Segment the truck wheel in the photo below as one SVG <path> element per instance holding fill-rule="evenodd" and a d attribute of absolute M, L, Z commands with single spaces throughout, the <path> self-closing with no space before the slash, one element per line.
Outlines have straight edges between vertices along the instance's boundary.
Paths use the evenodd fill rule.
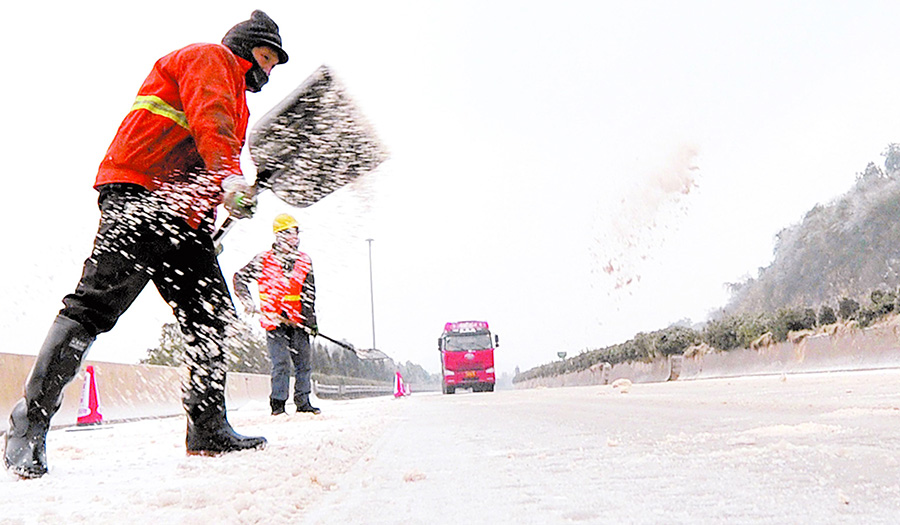
<path fill-rule="evenodd" d="M 493 392 L 494 390 L 494 386 L 496 386 L 492 383 L 484 386 L 484 391 L 487 392 Z"/>
<path fill-rule="evenodd" d="M 442 390 L 443 394 L 454 394 L 455 392 L 455 387 L 449 386 L 442 386 Z"/>

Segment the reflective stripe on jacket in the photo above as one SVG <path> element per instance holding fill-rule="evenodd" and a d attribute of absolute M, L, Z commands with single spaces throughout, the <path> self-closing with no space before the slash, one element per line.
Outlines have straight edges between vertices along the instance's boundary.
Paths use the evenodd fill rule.
<path fill-rule="evenodd" d="M 251 63 L 233 54 L 227 47 L 217 44 L 192 44 L 163 57 L 155 65 L 141 87 L 129 113 L 125 117 L 100 166 L 94 187 L 109 183 L 133 183 L 163 194 L 165 204 L 196 229 L 204 217 L 211 218 L 215 208 L 221 201 L 221 183 L 228 175 L 241 175 L 239 157 L 244 143 L 249 114 L 246 102 L 245 74 L 251 67 Z"/>
<path fill-rule="evenodd" d="M 259 318 L 262 326 L 265 330 L 272 330 L 279 325 L 272 318 L 279 315 L 295 323 L 305 325 L 307 320 L 304 315 L 304 287 L 307 277 L 312 272 L 312 263 L 310 258 L 306 253 L 298 252 L 290 275 L 286 275 L 283 266 L 271 249 L 263 256 L 261 274 L 257 280 L 260 296 L 260 309 L 263 315 Z"/>

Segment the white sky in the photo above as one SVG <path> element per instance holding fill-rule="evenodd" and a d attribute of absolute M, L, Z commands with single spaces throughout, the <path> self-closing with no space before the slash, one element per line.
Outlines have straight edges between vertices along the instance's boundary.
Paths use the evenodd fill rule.
<path fill-rule="evenodd" d="M 155 2 L 153 8 L 120 2 L 30 4 L 22 1 L 4 9 L 5 28 L 0 37 L 8 57 L 0 92 L 5 103 L 1 146 L 7 197 L 0 211 L 4 257 L 1 283 L 3 351 L 35 354 L 64 295 L 73 290 L 100 218 L 92 185 L 98 163 L 155 59 L 191 42 L 218 42 L 228 28 L 260 7 L 278 22 L 291 62 L 277 68 L 262 93 L 248 95 L 253 123 L 323 62 L 335 68 L 394 155 L 376 174 L 310 208 L 293 211 L 303 227 L 302 246 L 314 259 L 321 331 L 363 347 L 371 346 L 367 237 L 373 238 L 377 346 L 396 359 L 439 370 L 435 342 L 445 321 L 484 318 L 502 338 L 496 365 L 502 373 L 555 360 L 556 352 L 607 346 L 687 317 L 699 322 L 728 299 L 722 283 L 736 281 L 770 263 L 774 235 L 816 205 L 846 192 L 870 160 L 880 164 L 886 144 L 900 141 L 899 2 L 824 2 L 483 2 L 306 2 L 286 2 Z M 151 286 L 111 333 L 101 336 L 90 354 L 96 360 L 135 362 L 158 341 L 159 326 L 173 318 Z M 269 246 L 271 217 L 289 208 L 270 196 L 262 200 L 256 217 L 232 231 L 220 260 L 227 279 L 254 254 Z M 247 156 L 245 173 L 255 173 Z"/>

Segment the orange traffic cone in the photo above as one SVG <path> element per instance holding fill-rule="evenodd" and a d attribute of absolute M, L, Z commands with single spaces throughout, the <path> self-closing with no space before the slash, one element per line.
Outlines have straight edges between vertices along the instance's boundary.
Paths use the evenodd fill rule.
<path fill-rule="evenodd" d="M 85 370 L 86 374 L 79 407 L 77 414 L 77 426 L 94 425 L 98 425 L 102 423 L 102 415 L 100 411 L 98 394 L 96 384 L 94 369 L 92 365 L 88 365 Z"/>
<path fill-rule="evenodd" d="M 403 384 L 401 375 L 399 371 L 396 371 L 395 374 L 393 389 L 393 394 L 396 399 L 404 395 L 403 390 Z"/>

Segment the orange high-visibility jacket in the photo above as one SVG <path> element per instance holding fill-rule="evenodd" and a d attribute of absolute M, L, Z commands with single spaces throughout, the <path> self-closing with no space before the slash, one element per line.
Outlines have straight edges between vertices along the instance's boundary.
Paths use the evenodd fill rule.
<path fill-rule="evenodd" d="M 307 277 L 312 271 L 312 264 L 311 259 L 306 253 L 298 252 L 291 274 L 286 275 L 282 263 L 274 256 L 274 251 L 270 250 L 263 255 L 261 272 L 257 281 L 260 297 L 260 309 L 263 314 L 260 319 L 262 327 L 267 330 L 274 330 L 279 325 L 266 313 L 280 315 L 295 323 L 310 327 L 315 324 L 314 316 L 307 292 L 305 289 Z M 304 304 L 308 305 L 304 311 Z"/>
<path fill-rule="evenodd" d="M 167 206 L 195 229 L 205 216 L 211 218 L 222 197 L 221 183 L 228 175 L 241 175 L 239 159 L 244 142 L 249 115 L 246 99 L 245 73 L 253 66 L 250 62 L 237 56 L 225 46 L 217 44 L 192 44 L 165 56 L 157 62 L 141 87 L 130 111 L 123 121 L 100 166 L 94 187 L 109 183 L 135 183 L 151 191 L 162 192 Z"/>

